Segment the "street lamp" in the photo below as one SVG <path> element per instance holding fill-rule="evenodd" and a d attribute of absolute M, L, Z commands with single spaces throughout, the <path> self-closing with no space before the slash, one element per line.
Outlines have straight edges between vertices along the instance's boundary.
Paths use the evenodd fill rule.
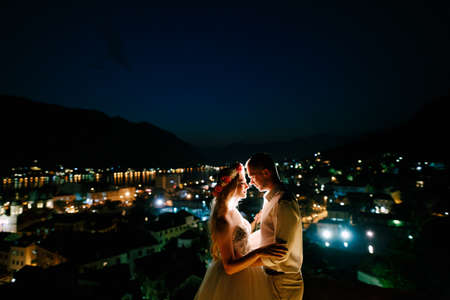
<path fill-rule="evenodd" d="M 367 237 L 372 238 L 374 237 L 374 232 L 370 230 L 366 231 L 366 233 Z"/>
<path fill-rule="evenodd" d="M 350 239 L 351 235 L 349 231 L 347 230 L 343 230 L 341 233 L 341 238 L 345 240 L 346 240 Z"/>
<path fill-rule="evenodd" d="M 330 239 L 332 236 L 332 234 L 330 230 L 325 229 L 325 230 L 322 231 L 322 234 L 323 238 L 328 239 Z"/>

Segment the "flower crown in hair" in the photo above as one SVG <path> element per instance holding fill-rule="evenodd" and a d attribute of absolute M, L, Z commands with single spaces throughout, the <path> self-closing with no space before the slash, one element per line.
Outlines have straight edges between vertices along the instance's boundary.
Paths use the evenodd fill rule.
<path fill-rule="evenodd" d="M 230 183 L 243 169 L 243 166 L 240 162 L 236 167 L 236 168 L 232 170 L 231 174 L 226 176 L 222 176 L 220 179 L 220 184 L 218 183 L 215 187 L 212 193 L 215 198 L 216 196 L 217 198 L 218 194 L 222 192 L 224 187 Z"/>

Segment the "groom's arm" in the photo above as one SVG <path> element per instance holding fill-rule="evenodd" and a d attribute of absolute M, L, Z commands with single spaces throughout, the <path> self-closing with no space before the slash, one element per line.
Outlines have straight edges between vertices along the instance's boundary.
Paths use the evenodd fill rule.
<path fill-rule="evenodd" d="M 286 244 L 285 245 L 288 249 L 287 253 L 281 257 L 277 258 L 261 258 L 262 263 L 267 267 L 271 268 L 287 260 L 289 256 L 296 231 L 302 229 L 298 227 L 300 216 L 298 204 L 295 200 L 291 199 L 280 199 L 277 204 L 273 209 L 271 216 L 274 226 L 274 240 L 278 243 Z"/>

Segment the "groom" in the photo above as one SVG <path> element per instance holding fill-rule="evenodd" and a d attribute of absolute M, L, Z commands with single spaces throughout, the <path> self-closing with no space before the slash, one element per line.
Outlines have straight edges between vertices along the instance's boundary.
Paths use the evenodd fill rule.
<path fill-rule="evenodd" d="M 264 199 L 264 204 L 261 213 L 261 220 L 260 229 L 252 234 L 258 236 L 262 245 L 276 242 L 286 244 L 288 251 L 283 257 L 277 258 L 261 258 L 265 272 L 269 275 L 271 286 L 275 299 L 301 300 L 303 296 L 304 287 L 301 269 L 303 259 L 302 238 L 302 227 L 300 211 L 298 203 L 291 193 L 288 192 L 280 180 L 275 164 L 271 157 L 265 153 L 256 153 L 246 163 L 247 174 L 250 178 L 250 183 L 254 185 L 259 191 L 265 192 Z"/>

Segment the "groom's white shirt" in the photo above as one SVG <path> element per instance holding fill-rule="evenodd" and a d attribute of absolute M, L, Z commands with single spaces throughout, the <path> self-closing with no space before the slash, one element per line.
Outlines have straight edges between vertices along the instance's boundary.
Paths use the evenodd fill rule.
<path fill-rule="evenodd" d="M 298 203 L 292 195 L 281 187 L 276 187 L 264 196 L 264 203 L 261 217 L 260 232 L 255 232 L 263 245 L 276 242 L 285 243 L 288 249 L 287 254 L 280 258 L 261 258 L 264 266 L 279 272 L 290 273 L 300 273 L 303 260 L 302 237 L 302 225 L 300 211 Z"/>

